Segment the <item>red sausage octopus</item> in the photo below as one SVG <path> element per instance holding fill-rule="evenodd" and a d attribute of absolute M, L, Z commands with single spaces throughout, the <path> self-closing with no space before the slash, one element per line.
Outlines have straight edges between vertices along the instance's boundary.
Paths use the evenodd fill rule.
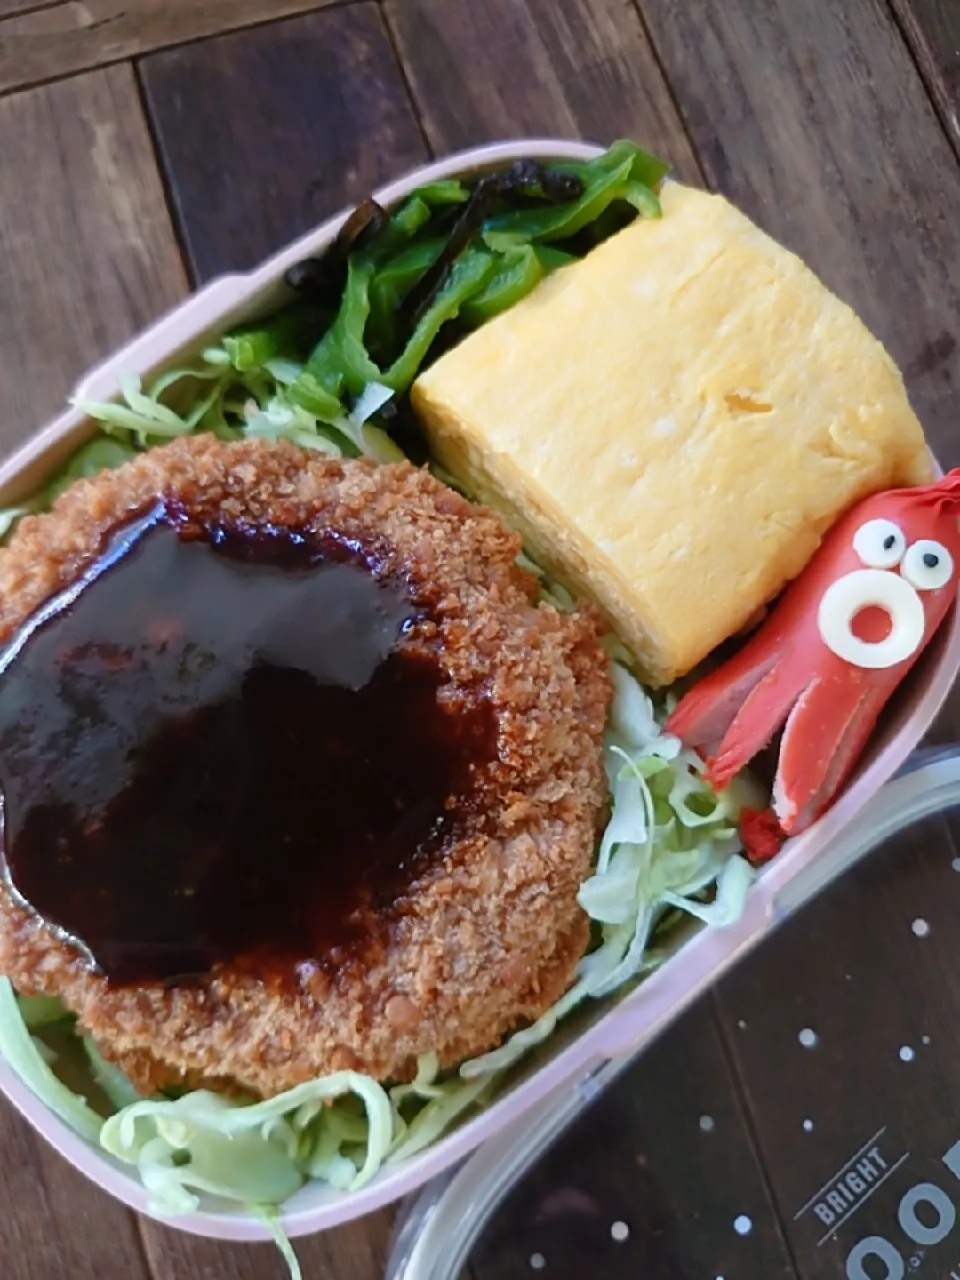
<path fill-rule="evenodd" d="M 785 592 L 764 623 L 735 656 L 699 681 L 681 700 L 667 722 L 667 730 L 706 756 L 706 779 L 720 790 L 782 730 L 771 814 L 748 813 L 741 830 L 748 852 L 758 861 L 776 851 L 783 837 L 801 832 L 828 807 L 851 772 L 883 708 L 938 628 L 957 596 L 957 567 L 960 562 L 960 472 L 957 468 L 934 485 L 876 493 L 855 506 L 834 525 L 807 567 Z"/>

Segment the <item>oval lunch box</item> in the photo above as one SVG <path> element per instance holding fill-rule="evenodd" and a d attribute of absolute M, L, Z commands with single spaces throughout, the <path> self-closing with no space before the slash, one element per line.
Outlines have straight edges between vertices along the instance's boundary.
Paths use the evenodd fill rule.
<path fill-rule="evenodd" d="M 487 1109 L 407 1162 L 385 1168 L 362 1190 L 345 1194 L 318 1183 L 304 1186 L 282 1206 L 282 1226 L 291 1238 L 335 1227 L 411 1195 L 442 1174 L 448 1175 L 483 1143 L 491 1159 L 516 1159 L 499 1146 L 519 1127 L 536 1151 L 541 1121 L 550 1128 L 571 1104 L 584 1107 L 620 1065 L 631 1059 L 710 984 L 857 856 L 855 844 L 838 838 L 903 763 L 931 725 L 960 668 L 960 621 L 953 611 L 890 707 L 854 777 L 824 816 L 783 850 L 759 875 L 740 920 L 727 929 L 684 928 L 671 937 L 669 958 L 637 988 L 619 1000 L 597 1001 L 560 1026 L 542 1055 Z M 347 215 L 346 210 L 282 250 L 252 272 L 221 277 L 193 295 L 84 377 L 73 393 L 80 400 L 114 400 L 120 371 L 151 377 L 195 354 L 229 328 L 262 316 L 290 296 L 282 277 L 289 266 L 330 246 Z M 7 1064 L 0 1059 L 0 1089 L 35 1128 L 58 1151 L 99 1186 L 138 1212 L 148 1214 L 148 1196 L 133 1170 L 77 1136 L 39 1101 Z M 420 168 L 375 193 L 378 202 L 391 207 L 425 181 L 473 174 L 526 157 L 544 161 L 587 160 L 602 149 L 585 143 L 532 139 L 503 142 L 464 151 Z M 93 424 L 78 410 L 69 409 L 39 432 L 0 467 L 0 504 L 12 505 L 33 491 L 95 430 Z M 238 1241 L 270 1239 L 262 1220 L 209 1198 L 197 1213 L 164 1221 L 194 1234 Z M 556 1112 L 555 1100 L 567 1100 Z"/>

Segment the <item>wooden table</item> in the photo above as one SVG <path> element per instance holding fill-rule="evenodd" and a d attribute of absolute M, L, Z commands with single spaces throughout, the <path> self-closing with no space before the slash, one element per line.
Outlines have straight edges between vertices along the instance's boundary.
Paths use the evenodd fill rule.
<path fill-rule="evenodd" d="M 196 285 L 226 270 L 242 269 L 338 208 L 431 155 L 499 136 L 545 134 L 605 140 L 627 134 L 672 158 L 679 177 L 720 189 L 809 262 L 890 346 L 940 457 L 960 459 L 960 390 L 955 318 L 960 296 L 960 7 L 955 0 L 360 0 L 319 4 L 296 0 L 0 0 L 0 433 L 8 449 L 60 407 L 78 373 Z M 849 1237 L 817 1248 L 797 1210 L 844 1158 L 886 1125 L 889 1160 L 925 1124 L 923 1154 L 912 1154 L 914 1181 L 944 1145 L 960 1137 L 960 966 L 951 939 L 960 921 L 960 878 L 950 878 L 951 834 L 943 823 L 839 885 L 681 1021 L 503 1209 L 471 1268 L 479 1280 L 544 1275 L 746 1280 L 842 1276 Z M 201 1242 L 133 1216 L 94 1190 L 0 1105 L 0 1275 L 5 1280 L 282 1277 L 274 1251 Z M 389 1213 L 298 1246 L 306 1277 L 370 1280 L 382 1274 L 390 1225 Z M 931 1250 L 907 1263 L 925 1276 L 950 1276 L 949 1255 Z M 960 727 L 959 702 L 939 726 L 945 741 Z M 815 1027 L 820 1044 L 805 1053 L 796 1033 Z M 626 1222 L 630 1238 L 613 1240 L 611 1222 Z M 754 1223 L 747 1235 L 733 1229 L 739 1214 Z M 901 1061 L 898 1046 L 916 1046 L 914 1062 Z M 918 919 L 930 921 L 929 937 L 911 931 Z"/>

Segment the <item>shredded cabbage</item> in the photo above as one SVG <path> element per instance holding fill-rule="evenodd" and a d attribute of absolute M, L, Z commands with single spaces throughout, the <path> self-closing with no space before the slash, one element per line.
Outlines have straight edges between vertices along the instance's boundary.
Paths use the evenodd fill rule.
<path fill-rule="evenodd" d="M 341 1072 L 298 1086 L 266 1101 L 239 1106 L 224 1096 L 204 1090 L 192 1090 L 176 1100 L 147 1099 L 124 1108 L 105 1122 L 99 1141 L 110 1154 L 135 1165 L 152 1196 L 152 1208 L 157 1212 L 191 1212 L 199 1205 L 196 1189 L 245 1203 L 280 1204 L 300 1186 L 326 1122 L 327 1104 L 350 1093 L 361 1100 L 365 1111 L 365 1151 L 359 1166 L 354 1165 L 346 1189 L 356 1189 L 365 1184 L 381 1166 L 394 1137 L 393 1113 L 387 1092 L 372 1078 L 353 1072 Z"/>
<path fill-rule="evenodd" d="M 389 1164 L 397 1163 L 424 1149 L 438 1137 L 461 1115 L 475 1105 L 482 1105 L 483 1096 L 494 1089 L 492 1082 L 485 1080 L 478 1083 L 466 1085 L 455 1077 L 443 1083 L 437 1083 L 438 1061 L 435 1053 L 421 1057 L 414 1081 L 409 1084 L 396 1086 L 389 1092 L 396 1119 L 397 1132 L 389 1154 Z M 421 1106 L 412 1122 L 408 1124 L 403 1115 L 404 1104 L 411 1099 L 427 1105 Z"/>
<path fill-rule="evenodd" d="M 249 1212 L 262 1220 L 287 1265 L 290 1280 L 302 1280 L 302 1273 L 298 1258 L 289 1239 L 283 1230 L 278 1210 L 272 1205 L 251 1204 L 247 1206 Z"/>
<path fill-rule="evenodd" d="M 91 1036 L 85 1035 L 83 1039 L 83 1045 L 93 1078 L 113 1106 L 119 1110 L 140 1100 L 141 1096 L 121 1070 L 104 1059 Z"/>
<path fill-rule="evenodd" d="M 559 1021 L 586 998 L 600 998 L 620 990 L 655 964 L 648 947 L 654 930 L 668 907 L 684 911 L 711 925 L 728 925 L 739 918 L 754 872 L 737 851 L 735 800 L 729 793 L 717 794 L 703 781 L 700 758 L 663 730 L 651 699 L 621 661 L 612 661 L 614 694 L 605 740 L 605 763 L 612 796 L 611 816 L 603 833 L 594 874 L 582 885 L 577 899 L 587 915 L 601 927 L 601 944 L 580 963 L 576 984 L 533 1025 L 515 1033 L 498 1049 L 461 1064 L 460 1076 L 469 1082 L 507 1070 L 552 1033 Z M 715 888 L 714 901 L 704 901 L 704 893 Z"/>
<path fill-rule="evenodd" d="M 23 516 L 48 509 L 64 489 L 78 479 L 124 463 L 140 451 L 183 435 L 209 431 L 224 440 L 261 437 L 272 440 L 287 439 L 303 448 L 333 457 L 367 455 L 380 462 L 403 460 L 404 454 L 381 427 L 371 421 L 396 393 L 378 383 L 368 384 L 349 411 L 320 400 L 308 403 L 293 399 L 290 389 L 304 371 L 302 363 L 285 356 L 271 355 L 256 364 L 257 345 L 227 336 L 220 346 L 207 348 L 196 362 L 165 371 L 145 390 L 138 375 L 126 371 L 119 376 L 119 398 L 109 402 L 75 400 L 74 404 L 100 425 L 100 432 L 82 446 L 37 495 L 0 511 L 0 538 L 6 537 Z"/>
<path fill-rule="evenodd" d="M 76 1094 L 59 1080 L 28 1030 L 11 983 L 5 978 L 0 978 L 0 1053 L 9 1065 L 32 1090 L 41 1101 L 82 1137 L 96 1145 L 99 1139 L 102 1120 L 83 1098 Z"/>
<path fill-rule="evenodd" d="M 72 1016 L 58 998 L 44 995 L 34 996 L 19 995 L 17 999 L 20 1013 L 27 1028 L 32 1032 L 44 1026 L 70 1019 Z"/>

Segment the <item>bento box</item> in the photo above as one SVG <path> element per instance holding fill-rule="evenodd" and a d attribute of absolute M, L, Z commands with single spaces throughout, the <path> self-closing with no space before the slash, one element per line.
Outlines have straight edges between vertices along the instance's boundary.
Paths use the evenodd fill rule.
<path fill-rule="evenodd" d="M 716 979 L 773 930 L 778 922 L 844 869 L 826 855 L 841 834 L 902 765 L 932 723 L 960 669 L 960 623 L 953 612 L 889 708 L 856 773 L 833 806 L 762 869 L 736 922 L 724 928 L 681 928 L 671 935 L 669 954 L 639 986 L 623 997 L 595 1002 L 570 1018 L 489 1107 L 402 1164 L 386 1166 L 365 1186 L 348 1194 L 311 1181 L 280 1206 L 281 1229 L 292 1238 L 338 1226 L 406 1197 L 460 1163 L 475 1148 L 512 1130 L 557 1094 L 581 1087 L 589 1096 L 592 1076 L 606 1064 L 635 1055 Z M 152 377 L 192 356 L 225 331 L 262 316 L 286 298 L 285 271 L 331 245 L 347 217 L 345 212 L 300 239 L 250 273 L 218 278 L 80 380 L 74 398 L 81 402 L 112 400 L 120 373 Z M 99 1186 L 140 1213 L 152 1213 L 149 1196 L 130 1167 L 81 1139 L 39 1100 L 9 1065 L 0 1061 L 0 1089 L 49 1143 Z M 533 139 L 505 142 L 465 151 L 424 167 L 376 193 L 378 203 L 389 210 L 419 186 L 527 159 L 549 162 L 582 162 L 598 155 L 601 148 L 581 143 Z M 71 408 L 43 429 L 0 468 L 0 502 L 13 506 L 38 487 L 92 433 L 92 424 L 82 411 Z M 207 1197 L 198 1211 L 173 1219 L 173 1224 L 197 1235 L 240 1241 L 268 1240 L 273 1234 L 261 1218 Z"/>

